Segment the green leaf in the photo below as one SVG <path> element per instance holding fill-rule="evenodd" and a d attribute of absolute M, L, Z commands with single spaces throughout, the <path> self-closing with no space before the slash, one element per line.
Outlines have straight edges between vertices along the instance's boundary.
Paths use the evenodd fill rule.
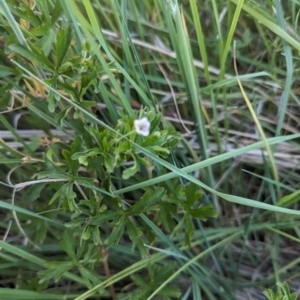
<path fill-rule="evenodd" d="M 95 245 L 100 245 L 101 243 L 100 235 L 100 231 L 98 227 L 96 226 L 90 226 L 92 229 L 92 235 L 93 241 Z"/>
<path fill-rule="evenodd" d="M 54 98 L 54 93 L 51 91 L 50 91 L 47 98 L 48 106 L 48 108 L 49 112 L 54 113 L 57 103 L 57 101 L 55 97 Z"/>
<path fill-rule="evenodd" d="M 41 283 L 42 283 L 53 278 L 56 282 L 69 270 L 73 267 L 74 267 L 74 262 L 52 262 L 50 263 L 48 262 L 44 264 L 47 266 L 53 266 L 48 269 L 43 271 L 39 271 L 38 274 L 38 276 L 42 279 L 38 282 Z"/>
<path fill-rule="evenodd" d="M 277 201 L 276 205 L 278 206 L 289 207 L 298 202 L 299 202 L 300 198 L 300 190 L 298 190 L 290 194 L 285 196 L 279 200 Z"/>
<path fill-rule="evenodd" d="M 47 185 L 47 183 L 41 183 L 30 186 L 27 190 L 27 199 L 31 201 L 35 201 L 38 197 L 39 198 L 42 191 Z"/>
<path fill-rule="evenodd" d="M 64 194 L 67 199 L 68 206 L 71 212 L 75 210 L 77 207 L 76 202 L 75 204 L 75 199 L 77 196 L 75 192 L 73 190 L 73 183 L 69 183 L 65 185 L 65 187 Z"/>
<path fill-rule="evenodd" d="M 17 11 L 19 16 L 28 21 L 35 27 L 40 26 L 41 23 L 40 22 L 39 18 L 35 15 L 33 11 L 29 6 L 22 3 L 21 4 L 18 10 Z"/>
<path fill-rule="evenodd" d="M 81 265 L 79 265 L 79 270 L 81 274 L 84 279 L 86 284 L 87 284 L 87 281 L 89 281 L 93 283 L 93 287 L 94 286 L 100 282 L 102 281 L 100 276 L 97 274 L 86 268 Z M 102 287 L 98 289 L 98 293 L 104 293 L 104 287 L 103 289 Z M 89 283 L 88 287 L 91 288 L 90 284 Z"/>
<path fill-rule="evenodd" d="M 94 149 L 89 149 L 81 152 L 77 152 L 73 154 L 71 158 L 74 160 L 80 159 L 80 157 L 84 156 L 91 157 L 101 154 L 100 150 L 97 148 L 92 148 Z"/>
<path fill-rule="evenodd" d="M 84 264 L 88 263 L 92 262 L 90 261 L 96 257 L 94 256 L 98 257 L 100 256 L 99 253 L 99 248 L 95 247 L 92 243 L 86 243 L 85 247 L 85 251 L 82 253 L 77 253 L 77 257 L 80 258 L 84 253 L 83 258 L 83 262 Z M 86 248 L 87 245 L 87 250 Z"/>
<path fill-rule="evenodd" d="M 191 220 L 188 216 L 186 216 L 184 217 L 185 221 L 185 245 L 188 245 L 186 246 L 191 247 L 191 240 L 194 235 L 194 231 L 193 224 Z"/>
<path fill-rule="evenodd" d="M 128 232 L 128 234 L 133 244 L 132 247 L 131 251 L 133 252 L 136 246 L 137 246 L 139 250 L 142 257 L 142 258 L 146 258 L 149 256 L 147 250 L 147 249 L 144 245 L 144 243 L 142 239 L 141 240 L 142 233 L 141 231 L 136 225 L 132 224 L 130 220 L 127 220 L 126 225 Z"/>
<path fill-rule="evenodd" d="M 70 169 L 71 173 L 74 178 L 77 176 L 80 165 L 78 161 L 71 158 L 71 153 L 69 151 L 65 150 L 63 150 L 62 153 L 66 161 L 66 163 Z M 75 139 L 79 137 L 77 135 L 77 137 Z"/>
<path fill-rule="evenodd" d="M 149 190 L 143 195 L 141 199 L 126 211 L 126 215 L 137 215 L 147 210 L 147 208 L 159 201 L 161 200 L 165 191 L 164 188 L 161 187 L 154 190 Z"/>
<path fill-rule="evenodd" d="M 57 36 L 56 51 L 56 57 L 57 61 L 56 66 L 57 69 L 61 66 L 65 56 L 67 53 L 70 46 L 71 41 L 72 37 L 72 26 L 71 28 L 70 24 L 64 24 L 63 28 L 59 32 Z"/>
<path fill-rule="evenodd" d="M 87 224 L 96 225 L 98 226 L 101 225 L 101 224 L 116 218 L 121 217 L 120 213 L 115 211 L 104 211 L 99 214 L 101 215 L 95 216 L 91 218 L 87 221 Z"/>
<path fill-rule="evenodd" d="M 48 178 L 59 179 L 72 180 L 71 176 L 65 172 L 64 171 L 64 170 L 56 166 L 52 162 L 47 159 L 46 163 L 47 165 L 48 170 L 46 171 L 42 171 L 38 173 L 38 177 L 39 179 Z"/>
<path fill-rule="evenodd" d="M 93 178 L 81 177 L 75 177 L 73 178 L 74 180 L 75 181 L 81 185 L 92 185 L 94 184 L 94 180 Z"/>
<path fill-rule="evenodd" d="M 5 209 L 16 211 L 16 212 L 24 214 L 32 217 L 41 219 L 56 225 L 58 226 L 62 226 L 62 224 L 60 224 L 56 221 L 52 220 L 41 215 L 20 207 L 18 206 L 13 205 L 0 200 L 0 208 Z"/>
<path fill-rule="evenodd" d="M 31 33 L 36 36 L 42 36 L 46 35 L 49 31 L 49 27 L 45 24 L 42 25 L 37 27 L 36 27 L 32 29 L 31 28 Z"/>
<path fill-rule="evenodd" d="M 194 183 L 190 183 L 184 190 L 186 198 L 186 209 L 190 208 L 201 196 L 201 192 L 199 191 L 199 187 L 195 184 Z"/>
<path fill-rule="evenodd" d="M 31 44 L 30 47 L 32 51 L 29 50 L 24 46 L 17 44 L 11 44 L 12 45 L 9 45 L 10 50 L 11 50 L 17 53 L 22 56 L 26 59 L 32 61 L 32 62 L 37 64 L 40 66 L 52 71 L 54 70 L 54 66 L 53 65 L 44 54 L 42 51 L 38 50 L 35 46 Z"/>
<path fill-rule="evenodd" d="M 290 290 L 288 285 L 285 281 L 284 283 L 277 282 L 276 285 L 280 288 L 276 291 L 278 292 L 274 292 L 270 289 L 265 290 L 263 293 L 265 297 L 269 300 L 296 300 L 297 298 L 297 294 L 296 292 L 292 293 L 290 293 Z"/>
<path fill-rule="evenodd" d="M 177 209 L 176 208 L 172 203 L 164 202 L 166 201 L 161 201 L 159 204 L 160 209 L 159 210 L 159 220 L 160 224 L 163 224 L 163 226 L 166 230 L 170 232 L 175 226 L 175 222 L 173 218 L 176 214 Z"/>
<path fill-rule="evenodd" d="M 71 152 L 67 150 L 63 149 L 62 154 L 64 157 L 66 161 L 66 164 L 69 168 L 71 172 L 73 178 L 75 179 L 78 174 L 78 172 L 80 165 L 78 161 L 72 159 L 72 154 L 80 150 L 81 149 L 82 141 L 81 136 L 76 136 L 74 140 L 71 145 Z"/>
<path fill-rule="evenodd" d="M 170 285 L 165 287 L 160 291 L 159 291 L 158 295 L 165 298 L 166 299 L 180 299 L 181 293 L 181 289 L 180 291 L 179 287 L 172 285 Z"/>
<path fill-rule="evenodd" d="M 58 73 L 61 74 L 69 74 L 71 71 L 72 73 L 73 65 L 70 61 L 67 61 L 63 63 L 58 70 Z"/>
<path fill-rule="evenodd" d="M 86 226 L 86 227 L 81 236 L 82 239 L 84 240 L 88 240 L 90 237 L 92 233 L 91 227 L 90 226 Z"/>
<path fill-rule="evenodd" d="M 81 165 L 88 166 L 88 157 L 86 156 L 80 156 L 78 160 Z"/>
<path fill-rule="evenodd" d="M 80 218 L 73 220 L 67 223 L 65 223 L 65 227 L 69 228 L 73 228 L 72 229 L 77 227 L 82 224 L 86 222 L 86 218 Z"/>
<path fill-rule="evenodd" d="M 71 106 L 68 106 L 66 107 L 57 114 L 55 115 L 54 119 L 55 123 L 61 124 L 59 125 L 62 126 L 66 117 L 67 117 L 69 113 L 72 108 Z"/>
<path fill-rule="evenodd" d="M 170 151 L 166 148 L 159 146 L 160 145 L 157 145 L 149 147 L 149 149 L 154 150 L 158 155 L 162 155 L 161 156 L 166 158 L 170 153 Z"/>
<path fill-rule="evenodd" d="M 55 2 L 55 6 L 52 12 L 51 21 L 52 27 L 55 24 L 63 12 L 63 10 L 60 3 L 61 0 L 56 0 Z"/>
<path fill-rule="evenodd" d="M 43 51 L 46 57 L 49 55 L 52 49 L 52 46 L 55 41 L 56 37 L 55 33 L 51 28 L 36 44 L 35 42 L 35 46 L 39 48 L 43 49 Z"/>
<path fill-rule="evenodd" d="M 45 23 L 49 23 L 50 17 L 50 12 L 48 6 L 48 1 L 44 0 L 39 0 L 41 1 L 37 1 L 36 4 L 38 8 L 38 11 L 40 11 L 42 17 L 45 22 Z"/>
<path fill-rule="evenodd" d="M 123 218 L 118 225 L 114 228 L 112 233 L 111 234 L 104 242 L 108 249 L 113 243 L 118 244 L 119 242 L 119 241 L 123 234 L 125 229 L 125 221 Z"/>
<path fill-rule="evenodd" d="M 131 148 L 130 142 L 128 141 L 123 141 L 115 150 L 115 154 L 120 154 L 130 150 Z"/>
<path fill-rule="evenodd" d="M 62 248 L 68 255 L 71 259 L 76 260 L 76 255 L 74 250 L 75 246 L 75 241 L 72 232 L 69 230 L 65 230 L 63 237 L 63 239 L 60 243 L 60 245 Z"/>
<path fill-rule="evenodd" d="M 1 288 L 0 289 L 0 295 L 2 299 L 17 300 L 59 300 L 68 299 L 64 296 L 66 295 L 61 295 L 53 293 L 48 293 L 33 291 L 23 289 Z M 73 297 L 72 296 L 70 297 L 75 298 L 75 294 Z"/>
<path fill-rule="evenodd" d="M 18 71 L 15 69 L 11 68 L 1 65 L 0 72 L 0 77 L 4 77 L 12 75 L 16 75 L 14 76 L 18 75 Z"/>
<path fill-rule="evenodd" d="M 83 122 L 79 120 L 71 119 L 70 118 L 69 122 L 71 126 L 76 132 L 77 134 L 81 135 L 81 136 L 83 140 L 83 145 L 89 149 L 95 147 L 94 142 L 93 142 L 91 137 Z"/>
<path fill-rule="evenodd" d="M 87 90 L 90 85 L 97 79 L 97 75 L 96 71 L 89 71 L 89 72 L 82 74 L 81 79 L 81 84 L 80 97 L 83 97 Z"/>
<path fill-rule="evenodd" d="M 45 265 L 45 261 L 40 258 L 37 256 L 31 254 L 23 250 L 18 247 L 11 245 L 1 240 L 0 241 L 0 247 L 9 253 L 14 254 L 12 255 L 19 257 L 23 262 L 24 260 L 36 265 L 43 266 Z M 77 282 L 81 284 L 82 284 L 82 279 L 76 275 L 70 273 L 66 273 L 65 276 L 73 281 Z"/>
<path fill-rule="evenodd" d="M 0 106 L 1 108 L 5 108 L 6 109 L 10 104 L 11 99 L 11 95 L 9 91 L 7 90 L 1 89 L 0 87 L 0 93 L 2 96 L 0 99 Z"/>
<path fill-rule="evenodd" d="M 96 126 L 95 127 L 91 126 L 90 126 L 84 126 L 84 128 L 86 132 L 87 133 L 93 137 L 97 144 L 100 149 L 103 150 L 102 147 L 102 139 L 104 139 L 100 136 L 103 135 L 103 131 L 101 134 Z"/>
<path fill-rule="evenodd" d="M 140 165 L 138 159 L 137 160 L 136 155 L 133 154 L 131 155 L 134 161 L 134 162 L 133 166 L 124 170 L 122 174 L 122 178 L 126 180 L 127 179 L 128 179 L 135 174 L 140 170 Z"/>
<path fill-rule="evenodd" d="M 63 186 L 62 185 L 52 197 L 49 202 L 48 205 L 52 205 L 55 201 L 57 199 L 60 197 L 63 190 Z"/>
<path fill-rule="evenodd" d="M 106 152 L 104 160 L 105 164 L 105 166 L 108 172 L 111 173 L 112 173 L 114 169 L 114 165 L 115 159 L 111 154 L 107 153 Z"/>
<path fill-rule="evenodd" d="M 282 283 L 278 282 L 276 284 L 280 289 L 283 295 L 284 295 L 283 300 L 296 300 L 297 296 L 297 293 L 295 292 L 291 294 L 290 291 L 288 284 L 286 282 Z"/>
<path fill-rule="evenodd" d="M 193 209 L 188 209 L 187 212 L 194 218 L 200 219 L 204 221 L 205 221 L 208 219 L 206 218 L 217 217 L 217 213 L 215 209 L 211 206 L 206 206 L 202 207 Z"/>
<path fill-rule="evenodd" d="M 65 209 L 67 207 L 71 210 L 69 211 L 73 211 L 78 208 L 77 207 L 77 206 L 74 199 L 75 199 L 77 195 L 76 194 L 73 190 L 73 183 L 69 182 L 60 187 L 60 188 L 53 196 L 49 202 L 49 205 L 53 204 L 56 199 L 59 198 L 63 201 L 63 205 Z"/>
<path fill-rule="evenodd" d="M 40 221 L 36 221 L 34 225 L 34 230 L 35 230 L 32 236 L 32 240 L 36 241 L 40 244 L 42 244 L 45 240 L 46 239 L 49 227 L 47 222 L 38 220 Z"/>

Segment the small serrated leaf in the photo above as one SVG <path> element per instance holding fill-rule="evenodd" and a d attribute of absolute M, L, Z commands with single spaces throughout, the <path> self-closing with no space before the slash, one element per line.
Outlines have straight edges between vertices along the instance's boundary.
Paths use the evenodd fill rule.
<path fill-rule="evenodd" d="M 104 242 L 108 249 L 113 243 L 118 244 L 119 242 L 119 241 L 123 234 L 125 229 L 125 223 L 124 219 L 122 219 L 119 224 L 120 225 L 116 226 L 111 234 Z"/>
<path fill-rule="evenodd" d="M 90 226 L 92 229 L 92 235 L 93 241 L 95 245 L 100 245 L 101 243 L 100 235 L 100 231 L 98 227 L 96 226 Z"/>
<path fill-rule="evenodd" d="M 140 200 L 127 210 L 126 213 L 128 215 L 137 215 L 147 210 L 147 208 L 154 204 L 160 200 L 161 200 L 163 195 L 165 191 L 164 188 L 161 187 L 154 190 L 149 190 L 146 192 L 145 193 Z"/>
<path fill-rule="evenodd" d="M 70 24 L 65 24 L 62 30 L 60 30 L 57 36 L 56 51 L 57 62 L 56 67 L 57 69 L 61 66 L 65 56 L 66 55 L 70 45 L 72 37 L 72 26 L 71 28 Z"/>
<path fill-rule="evenodd" d="M 56 0 L 55 2 L 55 6 L 52 12 L 51 17 L 51 24 L 54 25 L 59 18 L 60 16 L 63 12 L 63 10 L 60 3 L 60 0 Z"/>
<path fill-rule="evenodd" d="M 61 196 L 61 192 L 63 191 L 63 187 L 65 186 L 63 186 L 59 188 L 55 194 L 54 194 L 50 200 L 48 205 L 52 205 L 54 203 L 57 198 Z"/>
<path fill-rule="evenodd" d="M 75 244 L 74 238 L 70 230 L 65 230 L 63 237 L 63 239 L 60 243 L 60 245 L 65 252 L 66 252 L 71 259 L 76 260 L 76 255 L 74 250 Z"/>
<path fill-rule="evenodd" d="M 87 222 L 89 224 L 98 226 L 101 225 L 101 224 L 116 218 L 120 217 L 120 214 L 118 212 L 114 211 L 104 211 L 100 213 L 100 215 L 95 216 L 89 219 Z"/>
<path fill-rule="evenodd" d="M 31 51 L 26 48 L 25 46 L 17 44 L 12 44 L 8 46 L 11 50 L 19 54 L 25 58 L 34 62 L 47 69 L 52 71 L 54 70 L 54 66 L 53 65 L 44 54 L 44 53 L 31 44 L 30 47 Z"/>
<path fill-rule="evenodd" d="M 74 199 L 78 196 L 76 194 L 73 190 L 73 184 L 74 183 L 70 182 L 66 184 L 65 184 L 61 190 L 62 194 L 62 195 L 67 201 L 68 206 L 70 210 L 70 211 L 74 211 L 74 210 L 77 206 Z"/>
<path fill-rule="evenodd" d="M 184 190 L 185 191 L 186 201 L 186 209 L 190 208 L 200 197 L 201 196 L 201 192 L 199 191 L 199 187 L 195 184 L 194 183 L 190 183 Z"/>
<path fill-rule="evenodd" d="M 142 239 L 141 240 L 142 233 L 140 229 L 136 226 L 133 224 L 132 224 L 130 220 L 127 220 L 126 226 L 128 231 L 128 234 L 133 244 L 132 247 L 131 251 L 133 252 L 136 246 L 139 250 L 142 257 L 143 258 L 147 258 L 148 256 L 147 248 L 144 245 L 144 243 Z"/>
<path fill-rule="evenodd" d="M 172 216 L 176 214 L 176 206 L 175 206 L 170 203 L 164 201 L 160 201 L 162 202 L 159 204 L 160 209 L 159 210 L 159 219 L 161 224 L 163 224 L 164 228 L 168 231 L 170 232 L 175 226 L 175 222 Z"/>
<path fill-rule="evenodd" d="M 69 113 L 72 108 L 71 106 L 68 106 L 66 107 L 57 114 L 55 115 L 54 119 L 55 123 L 61 124 L 59 125 L 62 126 L 66 117 L 67 117 Z M 56 109 L 54 108 L 56 107 L 52 108 L 52 109 Z"/>
<path fill-rule="evenodd" d="M 34 13 L 34 12 L 29 6 L 22 3 L 21 2 L 18 12 L 19 16 L 22 17 L 31 23 L 32 26 L 36 27 L 40 25 L 41 24 L 39 19 Z"/>
<path fill-rule="evenodd" d="M 181 293 L 180 289 L 177 287 L 173 285 L 170 285 L 165 287 L 159 292 L 159 296 L 164 297 L 166 299 L 180 299 Z"/>
<path fill-rule="evenodd" d="M 41 278 L 39 282 L 40 283 L 42 283 L 53 278 L 56 282 L 69 270 L 76 264 L 72 261 L 66 261 L 60 262 L 62 261 L 57 261 L 55 262 L 48 263 L 50 262 L 45 263 L 45 265 L 49 267 L 47 270 L 45 270 L 38 272 L 38 276 Z"/>
<path fill-rule="evenodd" d="M 208 218 L 217 217 L 217 213 L 215 209 L 211 206 L 206 206 L 202 207 L 193 209 L 188 209 L 187 212 L 194 218 L 200 219 L 204 221 L 208 220 L 206 219 Z"/>
<path fill-rule="evenodd" d="M 131 148 L 130 142 L 129 141 L 125 141 L 121 143 L 115 150 L 115 154 L 120 154 L 130 150 Z"/>

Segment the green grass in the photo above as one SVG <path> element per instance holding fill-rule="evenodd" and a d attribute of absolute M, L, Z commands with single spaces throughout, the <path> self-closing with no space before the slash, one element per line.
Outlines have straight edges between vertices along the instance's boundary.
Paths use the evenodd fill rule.
<path fill-rule="evenodd" d="M 300 240 L 299 219 L 299 91 L 297 87 L 300 43 L 297 23 L 299 7 L 298 1 L 199 1 L 193 0 L 179 1 L 53 0 L 25 1 L 7 0 L 0 2 L 0 173 L 1 195 L 0 200 L 0 299 L 178 299 L 264 299 L 279 299 L 284 293 L 297 292 L 300 272 L 297 245 Z M 145 116 L 151 121 L 151 134 L 145 138 L 134 132 L 134 120 Z"/>

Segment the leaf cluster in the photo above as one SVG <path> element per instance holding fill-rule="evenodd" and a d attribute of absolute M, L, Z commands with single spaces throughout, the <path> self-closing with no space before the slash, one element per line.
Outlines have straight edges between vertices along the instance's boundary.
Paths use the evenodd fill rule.
<path fill-rule="evenodd" d="M 149 86 L 138 86 L 145 78 L 145 74 L 135 75 L 136 70 L 144 70 L 141 66 L 123 72 L 116 59 L 108 61 L 109 51 L 100 47 L 96 49 L 83 24 L 79 31 L 76 22 L 67 14 L 68 1 L 34 1 L 11 1 L 1 5 L 9 8 L 12 18 L 1 24 L 1 32 L 5 41 L 0 57 L 5 59 L 5 65 L 0 71 L 1 86 L 0 92 L 3 96 L 0 102 L 1 109 L 11 105 L 12 97 L 22 103 L 22 113 L 29 114 L 25 124 L 44 130 L 47 135 L 43 140 L 33 139 L 28 143 L 17 137 L 25 150 L 14 151 L 2 143 L 8 157 L 20 161 L 20 157 L 24 157 L 20 178 L 26 181 L 32 176 L 38 183 L 23 189 L 22 194 L 26 200 L 24 205 L 36 212 L 31 215 L 24 209 L 27 214 L 18 216 L 28 238 L 32 239 L 32 244 L 55 244 L 57 254 L 52 257 L 45 255 L 45 260 L 38 263 L 44 269 L 37 272 L 35 266 L 30 274 L 37 273 L 40 280 L 29 282 L 26 288 L 31 288 L 39 292 L 52 287 L 53 281 L 65 283 L 63 276 L 79 283 L 79 291 L 84 285 L 90 289 L 106 281 L 102 275 L 107 251 L 128 245 L 141 264 L 151 257 L 144 243 L 160 246 L 162 242 L 157 235 L 164 233 L 172 237 L 185 236 L 178 246 L 190 246 L 198 223 L 217 216 L 211 205 L 203 205 L 203 191 L 196 185 L 180 179 L 170 180 L 124 193 L 115 193 L 120 189 L 148 181 L 169 171 L 152 158 L 157 158 L 175 164 L 178 159 L 176 151 L 182 136 L 164 119 L 162 114 L 154 104 L 156 100 L 151 93 Z M 129 294 L 135 299 L 143 299 L 149 296 L 163 284 L 178 267 L 178 263 L 170 263 L 166 266 L 149 262 L 146 271 L 131 276 L 133 288 Z M 181 294 L 180 288 L 172 284 L 167 284 L 157 292 L 162 299 L 178 298 Z M 134 127 L 134 120 L 146 117 L 151 124 L 150 134 L 146 137 L 138 135 Z M 130 102 L 134 92 L 129 91 L 128 81 L 136 89 L 144 105 L 135 110 Z M 68 135 L 66 140 L 55 138 L 51 132 L 54 128 Z M 86 40 L 78 39 L 84 31 Z M 98 293 L 104 295 L 104 288 L 99 288 Z M 10 128 L 6 121 L 1 118 L 1 122 Z M 122 91 L 124 83 L 126 94 Z M 104 107 L 105 112 L 99 110 Z"/>
<path fill-rule="evenodd" d="M 278 286 L 278 290 L 275 292 L 270 289 L 265 290 L 263 293 L 265 297 L 269 300 L 296 300 L 297 298 L 297 293 L 295 292 L 291 293 L 289 287 L 287 283 L 285 282 L 283 283 L 279 282 L 275 284 Z"/>

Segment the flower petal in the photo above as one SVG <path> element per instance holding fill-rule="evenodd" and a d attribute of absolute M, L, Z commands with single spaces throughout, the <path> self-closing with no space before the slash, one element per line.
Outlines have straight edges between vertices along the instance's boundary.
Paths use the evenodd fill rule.
<path fill-rule="evenodd" d="M 134 123 L 135 131 L 139 134 L 143 136 L 148 136 L 150 133 L 150 125 L 151 125 L 149 121 L 146 117 L 141 118 L 143 119 L 134 120 Z"/>

